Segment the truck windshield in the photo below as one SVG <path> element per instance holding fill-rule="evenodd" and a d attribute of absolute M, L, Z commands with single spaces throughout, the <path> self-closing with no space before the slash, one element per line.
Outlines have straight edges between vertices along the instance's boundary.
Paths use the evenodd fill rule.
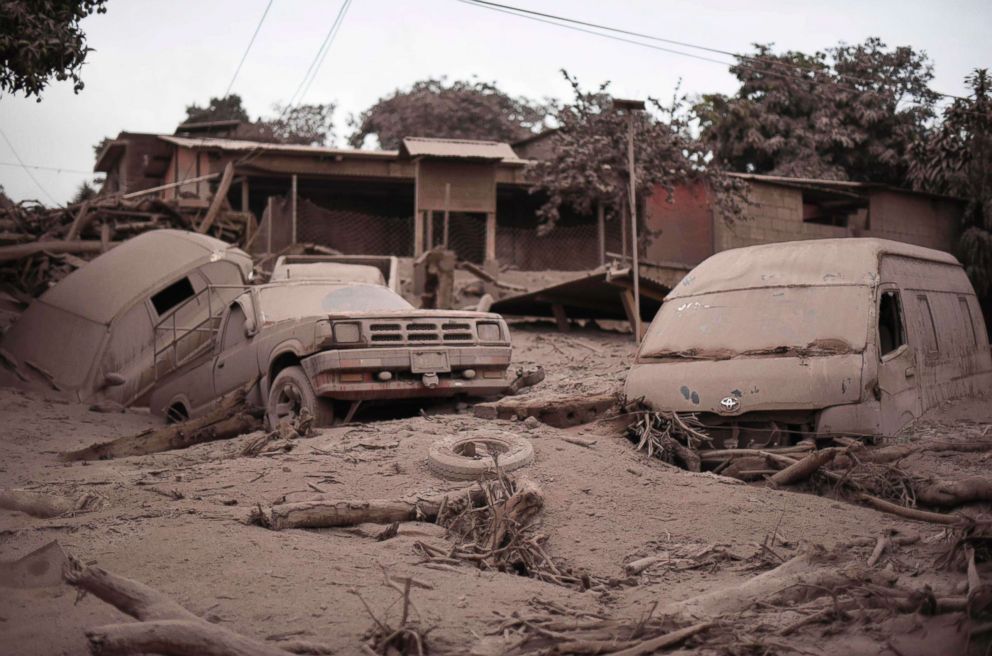
<path fill-rule="evenodd" d="M 264 288 L 259 291 L 260 308 L 263 321 L 267 323 L 302 317 L 332 314 L 377 311 L 399 311 L 413 309 L 411 305 L 400 296 L 386 287 L 376 285 L 358 284 L 344 285 L 336 284 L 299 284 L 297 285 L 278 285 Z"/>
<path fill-rule="evenodd" d="M 864 286 L 825 286 L 821 287 L 777 287 L 731 291 L 676 298 L 666 301 L 652 323 L 641 347 L 640 357 L 695 359 L 723 359 L 742 356 L 777 355 L 809 355 L 860 352 L 865 348 L 868 331 L 868 315 L 871 304 L 870 288 Z"/>

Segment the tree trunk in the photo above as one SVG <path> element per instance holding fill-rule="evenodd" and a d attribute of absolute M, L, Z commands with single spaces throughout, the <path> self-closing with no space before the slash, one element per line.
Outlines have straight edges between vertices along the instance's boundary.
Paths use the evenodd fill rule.
<path fill-rule="evenodd" d="M 822 467 L 834 459 L 842 449 L 838 448 L 830 448 L 813 452 L 771 476 L 768 480 L 777 485 L 792 485 L 806 480 Z"/>

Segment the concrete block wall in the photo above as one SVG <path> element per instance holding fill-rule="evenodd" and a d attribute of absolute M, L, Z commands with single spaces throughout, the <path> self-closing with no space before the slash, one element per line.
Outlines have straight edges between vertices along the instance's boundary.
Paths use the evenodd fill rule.
<path fill-rule="evenodd" d="M 751 204 L 744 219 L 729 224 L 718 217 L 714 226 L 715 239 L 714 243 L 716 251 L 767 243 L 811 239 L 845 237 L 851 235 L 847 228 L 803 222 L 802 190 L 787 187 L 751 182 L 749 191 Z"/>

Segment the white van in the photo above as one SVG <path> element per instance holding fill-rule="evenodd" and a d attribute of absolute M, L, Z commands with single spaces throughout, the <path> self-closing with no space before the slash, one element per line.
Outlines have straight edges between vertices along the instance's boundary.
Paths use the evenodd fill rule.
<path fill-rule="evenodd" d="M 207 235 L 176 230 L 156 230 L 134 237 L 76 270 L 33 302 L 0 341 L 0 352 L 5 366 L 0 367 L 0 384 L 40 387 L 60 392 L 77 401 L 104 399 L 124 404 L 142 404 L 155 380 L 184 363 L 212 344 L 214 326 L 210 325 L 250 280 L 253 267 L 251 258 L 241 250 Z M 174 333 L 202 324 L 193 337 L 176 348 Z"/>
<path fill-rule="evenodd" d="M 974 290 L 957 260 L 947 253 L 888 240 L 850 238 L 770 244 L 720 252 L 699 265 L 667 296 L 644 339 L 624 387 L 628 399 L 641 398 L 654 409 L 696 414 L 720 446 L 764 446 L 787 443 L 809 435 L 893 435 L 931 407 L 951 398 L 988 394 L 992 386 L 992 360 L 986 329 Z"/>

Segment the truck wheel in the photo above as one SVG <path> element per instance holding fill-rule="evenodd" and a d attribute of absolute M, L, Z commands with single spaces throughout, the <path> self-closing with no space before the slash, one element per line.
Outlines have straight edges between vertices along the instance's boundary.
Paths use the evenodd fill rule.
<path fill-rule="evenodd" d="M 328 426 L 333 423 L 334 415 L 332 400 L 317 397 L 309 380 L 304 371 L 298 366 L 289 366 L 280 371 L 271 384 L 267 406 L 267 414 L 270 428 L 274 429 L 284 420 L 294 421 L 303 408 L 307 408 L 314 418 L 316 426 Z"/>
<path fill-rule="evenodd" d="M 517 436 L 463 435 L 446 438 L 433 443 L 429 450 L 428 463 L 431 470 L 440 477 L 455 480 L 473 480 L 495 476 L 495 466 L 497 462 L 502 472 L 509 472 L 530 464 L 534 458 L 533 446 L 529 440 Z"/>

